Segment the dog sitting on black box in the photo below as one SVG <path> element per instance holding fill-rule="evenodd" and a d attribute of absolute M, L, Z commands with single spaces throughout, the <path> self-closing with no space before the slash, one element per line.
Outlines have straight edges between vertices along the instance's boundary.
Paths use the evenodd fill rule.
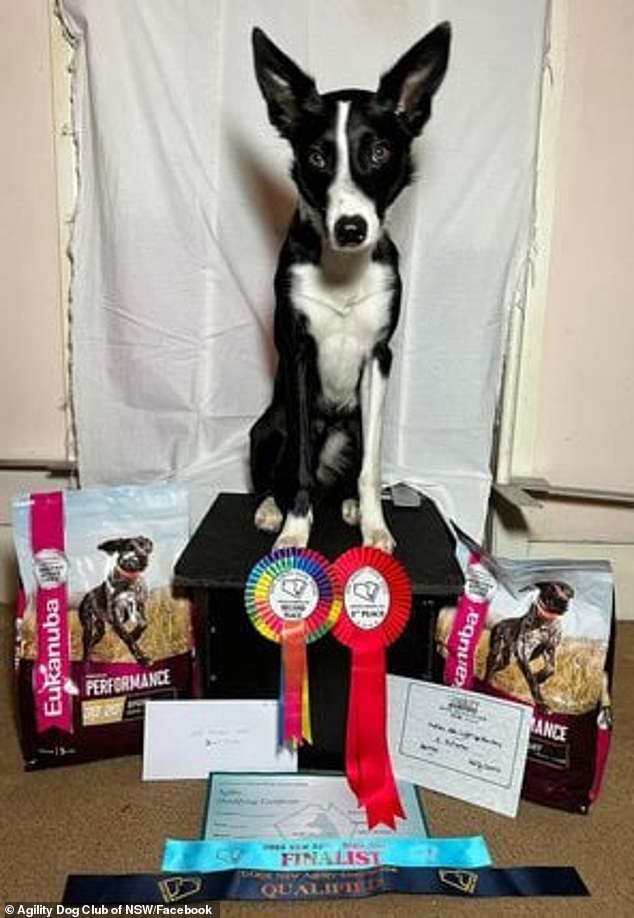
<path fill-rule="evenodd" d="M 274 547 L 305 547 L 309 540 L 314 506 L 327 488 L 340 499 L 343 519 L 351 525 L 360 525 L 364 544 L 392 552 L 395 542 L 386 525 L 381 504 L 381 440 L 385 397 L 392 356 L 389 344 L 399 318 L 401 291 L 397 249 L 384 227 L 385 212 L 412 177 L 411 146 L 431 114 L 431 102 L 444 77 L 448 63 L 451 27 L 443 22 L 418 42 L 380 79 L 377 91 L 345 90 L 320 95 L 313 80 L 256 28 L 252 34 L 256 76 L 267 104 L 270 121 L 289 142 L 293 152 L 292 176 L 299 190 L 299 204 L 279 257 L 275 281 L 276 301 L 274 336 L 279 358 L 272 402 L 251 430 L 251 472 L 254 489 L 261 499 L 254 517 L 257 528 L 280 533 Z"/>

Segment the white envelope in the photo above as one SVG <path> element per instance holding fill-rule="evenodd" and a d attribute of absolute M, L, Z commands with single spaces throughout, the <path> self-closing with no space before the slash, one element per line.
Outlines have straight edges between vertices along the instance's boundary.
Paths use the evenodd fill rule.
<path fill-rule="evenodd" d="M 145 708 L 143 763 L 143 780 L 207 779 L 211 772 L 297 772 L 297 753 L 284 747 L 278 747 L 278 704 L 274 701 L 240 700 L 189 700 L 185 701 L 147 701 Z"/>
<path fill-rule="evenodd" d="M 398 778 L 498 812 L 508 816 L 516 816 L 524 774 L 532 716 L 532 707 L 491 696 L 400 677 L 388 676 L 388 707 L 389 743 L 394 773 Z"/>

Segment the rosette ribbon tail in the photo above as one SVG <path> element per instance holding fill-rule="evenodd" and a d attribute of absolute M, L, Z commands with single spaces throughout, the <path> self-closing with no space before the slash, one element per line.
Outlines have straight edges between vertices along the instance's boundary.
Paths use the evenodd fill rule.
<path fill-rule="evenodd" d="M 365 807 L 369 829 L 381 823 L 394 830 L 396 817 L 404 818 L 404 813 L 392 769 L 386 736 L 386 656 L 384 648 L 375 648 L 367 651 L 352 650 L 352 661 L 346 744 L 346 772 L 350 786 L 356 795 L 360 806 Z"/>
<path fill-rule="evenodd" d="M 297 622 L 284 622 L 282 629 L 281 641 L 282 659 L 282 739 L 284 744 L 295 746 L 302 743 L 304 739 L 310 740 L 310 716 L 307 691 L 308 682 L 307 673 L 307 659 L 304 624 L 302 620 Z"/>
<path fill-rule="evenodd" d="M 307 649 L 304 643 L 304 653 L 306 657 L 306 662 L 304 668 L 304 675 L 302 695 L 302 733 L 303 741 L 312 744 L 312 730 L 310 712 L 309 687 L 307 656 Z"/>

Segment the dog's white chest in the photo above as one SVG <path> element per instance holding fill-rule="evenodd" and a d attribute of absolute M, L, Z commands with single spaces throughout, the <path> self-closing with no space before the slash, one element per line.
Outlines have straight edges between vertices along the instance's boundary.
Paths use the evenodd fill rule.
<path fill-rule="evenodd" d="M 357 387 L 362 366 L 389 323 L 393 276 L 392 270 L 388 266 L 374 262 L 368 262 L 363 269 L 348 277 L 339 273 L 328 275 L 320 265 L 297 265 L 292 268 L 291 297 L 294 307 L 306 317 L 310 334 L 316 342 L 318 366 L 323 396 L 327 402 L 341 408 L 353 408 L 357 401 Z"/>

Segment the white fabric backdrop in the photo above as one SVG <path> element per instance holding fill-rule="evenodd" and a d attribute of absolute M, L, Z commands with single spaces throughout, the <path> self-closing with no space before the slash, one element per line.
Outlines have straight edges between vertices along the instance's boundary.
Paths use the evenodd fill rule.
<path fill-rule="evenodd" d="M 287 147 L 268 124 L 252 70 L 250 31 L 258 23 L 327 90 L 346 86 L 375 88 L 379 74 L 436 22 L 448 18 L 455 28 L 451 65 L 417 152 L 422 178 L 399 199 L 390 223 L 402 253 L 405 295 L 389 398 L 384 454 L 384 480 L 389 483 L 404 480 L 428 492 L 475 537 L 481 535 L 490 483 L 489 462 L 507 311 L 518 289 L 530 244 L 535 150 L 547 0 L 239 0 L 60 0 L 64 22 L 76 41 L 74 97 L 80 184 L 74 240 L 73 333 L 74 397 L 82 484 L 133 482 L 177 476 L 191 483 L 194 517 L 199 518 L 218 489 L 248 489 L 247 431 L 269 399 L 275 356 L 271 346 L 272 282 L 276 254 L 294 204 Z"/>

